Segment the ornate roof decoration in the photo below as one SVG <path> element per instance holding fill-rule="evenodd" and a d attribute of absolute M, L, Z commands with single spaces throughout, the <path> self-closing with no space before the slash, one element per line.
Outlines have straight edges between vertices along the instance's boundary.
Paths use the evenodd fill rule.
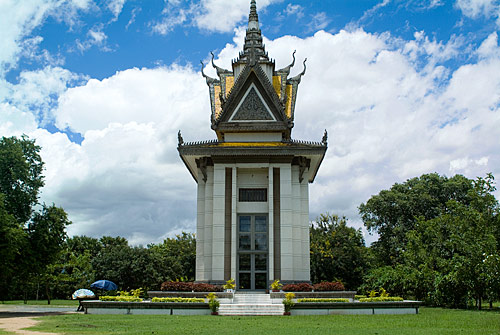
<path fill-rule="evenodd" d="M 205 66 L 202 62 L 202 74 L 209 87 L 212 113 L 211 114 L 212 129 L 216 131 L 218 138 L 222 140 L 226 131 L 281 131 L 285 140 L 290 139 L 293 126 L 295 103 L 299 84 L 306 69 L 304 61 L 304 71 L 293 78 L 289 78 L 290 72 L 295 64 L 295 50 L 292 55 L 292 64 L 282 69 L 276 70 L 274 60 L 270 59 L 264 45 L 259 23 L 256 1 L 252 0 L 250 6 L 250 12 L 243 50 L 232 63 L 232 71 L 224 69 L 216 65 L 214 61 L 215 56 L 212 52 L 211 64 L 216 70 L 218 78 L 212 78 L 204 74 L 203 70 Z M 253 84 L 256 95 L 262 96 L 262 101 L 268 108 L 274 117 L 263 122 L 263 118 L 259 119 L 255 113 L 257 124 L 250 125 L 247 118 L 252 116 L 247 113 L 243 119 L 231 118 L 243 99 L 248 95 L 249 86 Z M 240 125 L 244 121 L 248 124 Z"/>

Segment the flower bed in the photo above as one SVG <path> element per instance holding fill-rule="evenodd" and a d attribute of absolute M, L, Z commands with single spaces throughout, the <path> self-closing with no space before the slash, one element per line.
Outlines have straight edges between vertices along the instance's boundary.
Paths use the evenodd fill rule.
<path fill-rule="evenodd" d="M 141 298 L 132 296 L 100 296 L 99 299 L 101 301 L 105 301 L 124 302 L 139 302 L 143 301 Z"/>
<path fill-rule="evenodd" d="M 163 298 L 153 297 L 151 301 L 155 303 L 158 302 L 180 303 L 204 303 L 205 301 L 205 299 L 199 298 L 185 298 L 177 297 Z"/>
<path fill-rule="evenodd" d="M 345 291 L 345 289 L 344 285 L 340 282 L 320 282 L 322 283 L 315 284 L 313 287 L 313 288 L 315 292 L 326 291 Z"/>
<path fill-rule="evenodd" d="M 168 281 L 161 284 L 161 291 L 174 292 L 222 292 L 223 290 L 222 286 L 204 283 L 182 282 L 178 282 Z"/>
<path fill-rule="evenodd" d="M 404 299 L 400 297 L 374 297 L 370 298 L 361 298 L 360 297 L 359 302 L 391 302 L 404 301 Z"/>
<path fill-rule="evenodd" d="M 324 299 L 318 298 L 305 298 L 301 299 L 298 299 L 297 302 L 300 303 L 340 303 L 349 302 L 349 299 L 341 298 Z"/>

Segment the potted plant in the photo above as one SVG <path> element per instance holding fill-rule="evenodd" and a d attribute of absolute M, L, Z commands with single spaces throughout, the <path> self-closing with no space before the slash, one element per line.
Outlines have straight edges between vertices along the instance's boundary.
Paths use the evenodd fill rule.
<path fill-rule="evenodd" d="M 227 292 L 233 293 L 235 288 L 235 281 L 232 277 L 231 279 L 227 280 L 225 285 L 223 285 L 223 287 L 226 291 Z"/>
<path fill-rule="evenodd" d="M 285 295 L 285 299 L 282 301 L 284 305 L 284 315 L 291 315 L 291 311 L 292 307 L 296 304 L 293 301 L 294 297 L 295 299 L 295 294 L 293 293 L 286 293 Z"/>
<path fill-rule="evenodd" d="M 279 279 L 277 279 L 271 284 L 270 288 L 271 287 L 272 292 L 279 292 L 281 289 L 283 285 L 283 284 L 280 283 Z"/>
<path fill-rule="evenodd" d="M 220 304 L 220 303 L 216 298 L 216 297 L 215 293 L 212 292 L 207 295 L 207 297 L 209 306 L 212 315 L 218 315 L 218 311 Z"/>

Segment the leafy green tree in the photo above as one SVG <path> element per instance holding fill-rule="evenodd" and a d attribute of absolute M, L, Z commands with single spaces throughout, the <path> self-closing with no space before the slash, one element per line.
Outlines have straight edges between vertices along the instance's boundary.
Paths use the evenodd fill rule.
<path fill-rule="evenodd" d="M 417 218 L 411 229 L 407 231 L 398 264 L 372 269 L 365 278 L 363 289 L 377 289 L 382 286 L 389 291 L 406 297 L 411 296 L 425 300 L 434 305 L 457 307 L 468 307 L 474 302 L 479 309 L 483 299 L 495 300 L 498 287 L 498 274 L 500 270 L 496 255 L 498 255 L 498 242 L 496 236 L 498 225 L 498 202 L 492 194 L 495 190 L 493 177 L 490 173 L 486 178 L 479 178 L 471 181 L 471 186 L 466 195 L 467 201 L 448 200 L 437 216 L 429 219 L 423 216 Z"/>
<path fill-rule="evenodd" d="M 447 210 L 448 201 L 452 200 L 464 205 L 470 204 L 471 196 L 469 192 L 473 187 L 473 181 L 459 175 L 449 178 L 434 173 L 432 174 L 425 174 L 420 177 L 410 179 L 401 184 L 396 183 L 388 190 L 383 190 L 377 195 L 372 196 L 368 201 L 359 206 L 359 211 L 363 221 L 368 230 L 379 234 L 379 238 L 371 247 L 381 265 L 391 265 L 402 263 L 401 257 L 407 243 L 407 233 L 414 230 L 418 218 L 429 220 L 437 217 Z"/>
<path fill-rule="evenodd" d="M 3 201 L 5 210 L 15 218 L 19 224 L 24 224 L 31 218 L 33 206 L 38 203 L 38 199 L 39 189 L 44 185 L 42 171 L 43 173 L 43 162 L 39 153 L 41 149 L 34 141 L 23 135 L 20 139 L 13 137 L 0 139 L 0 193 L 4 194 Z"/>
<path fill-rule="evenodd" d="M 36 281 L 41 282 L 45 285 L 45 291 L 48 302 L 50 304 L 50 287 L 56 279 L 58 273 L 54 273 L 56 262 L 59 260 L 64 247 L 64 243 L 67 236 L 66 231 L 66 227 L 71 224 L 64 210 L 54 205 L 48 206 L 44 204 L 42 210 L 35 213 L 32 220 L 29 224 L 28 229 L 29 248 L 27 250 L 29 257 L 25 259 L 28 272 Z"/>
<path fill-rule="evenodd" d="M 170 280 L 179 280 L 190 281 L 194 280 L 195 276 L 196 248 L 196 240 L 194 234 L 183 232 L 179 235 L 176 235 L 175 238 L 167 238 L 162 243 L 155 245 L 150 245 L 149 248 L 161 259 L 161 272 L 160 272 L 162 279 L 158 285 L 163 281 Z"/>
<path fill-rule="evenodd" d="M 321 214 L 310 227 L 310 252 L 311 280 L 316 283 L 323 281 L 341 280 L 348 289 L 356 289 L 362 282 L 362 278 L 369 265 L 369 251 L 365 246 L 361 230 L 348 227 L 346 218 L 340 218 L 336 215 L 332 215 L 328 214 Z"/>
<path fill-rule="evenodd" d="M 9 298 L 9 290 L 13 284 L 12 280 L 14 276 L 19 269 L 19 264 L 15 261 L 18 259 L 18 255 L 26 248 L 27 240 L 27 235 L 25 231 L 18 223 L 14 216 L 8 213 L 5 209 L 3 198 L 3 194 L 0 194 L 0 285 L 3 289 L 0 292 L 0 298 L 3 299 Z"/>

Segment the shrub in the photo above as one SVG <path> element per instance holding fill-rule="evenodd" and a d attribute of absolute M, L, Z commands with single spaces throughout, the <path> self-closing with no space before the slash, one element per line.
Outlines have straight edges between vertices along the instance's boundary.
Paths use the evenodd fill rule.
<path fill-rule="evenodd" d="M 367 296 L 365 295 L 355 295 L 355 299 L 358 300 L 362 298 L 367 298 Z"/>
<path fill-rule="evenodd" d="M 234 290 L 235 288 L 235 281 L 232 277 L 231 279 L 227 280 L 225 285 L 223 287 L 224 289 L 229 290 Z"/>
<path fill-rule="evenodd" d="M 282 302 L 284 306 L 285 313 L 289 313 L 295 304 L 293 301 L 294 297 L 295 299 L 295 294 L 293 293 L 287 293 L 285 294 L 285 298 Z"/>
<path fill-rule="evenodd" d="M 314 291 L 344 291 L 345 289 L 344 285 L 340 282 L 336 281 L 338 282 L 322 282 L 314 285 Z"/>
<path fill-rule="evenodd" d="M 222 292 L 223 290 L 223 288 L 221 286 L 203 283 L 196 283 L 192 285 L 192 290 L 195 292 Z"/>
<path fill-rule="evenodd" d="M 110 301 L 129 302 L 141 302 L 142 300 L 142 299 L 138 297 L 128 296 L 101 296 L 100 295 L 99 300 L 104 301 Z"/>
<path fill-rule="evenodd" d="M 298 299 L 297 301 L 298 303 L 305 302 L 321 303 L 323 302 L 330 303 L 328 302 L 336 303 L 349 302 L 349 299 L 343 298 L 305 298 L 303 299 Z"/>
<path fill-rule="evenodd" d="M 187 292 L 191 292 L 193 289 L 193 283 L 191 282 L 180 282 L 168 281 L 163 283 L 162 282 L 161 289 L 163 291 L 172 291 Z"/>
<path fill-rule="evenodd" d="M 283 291 L 294 292 L 311 292 L 313 288 L 312 285 L 311 285 L 307 283 L 301 283 L 299 284 L 290 284 L 284 285 L 282 289 Z"/>
<path fill-rule="evenodd" d="M 280 283 L 279 279 L 277 279 L 270 285 L 272 286 L 270 286 L 272 290 L 281 290 L 281 289 L 283 286 L 284 285 Z"/>
<path fill-rule="evenodd" d="M 213 293 L 209 293 L 206 297 L 208 300 L 209 307 L 212 313 L 215 314 L 217 313 L 220 305 L 220 302 L 216 299 L 216 295 L 212 292 Z"/>
<path fill-rule="evenodd" d="M 162 298 L 154 297 L 152 300 L 152 302 L 163 302 L 182 303 L 203 303 L 206 301 L 202 298 L 182 298 L 178 297 L 168 298 Z"/>
<path fill-rule="evenodd" d="M 404 299 L 400 297 L 372 297 L 370 298 L 361 298 L 360 297 L 359 302 L 382 302 L 399 301 L 403 301 Z"/>

